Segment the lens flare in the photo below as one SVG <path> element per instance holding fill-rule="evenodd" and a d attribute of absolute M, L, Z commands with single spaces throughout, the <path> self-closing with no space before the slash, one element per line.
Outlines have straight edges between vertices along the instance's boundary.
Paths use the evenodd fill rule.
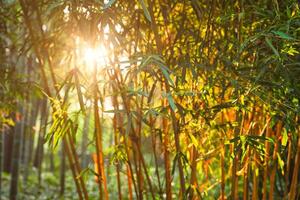
<path fill-rule="evenodd" d="M 98 67 L 104 67 L 107 63 L 107 58 L 108 54 L 106 48 L 102 45 L 100 45 L 95 48 L 87 47 L 86 46 L 83 50 L 83 59 L 85 63 L 87 68 L 93 69 L 95 65 Z"/>

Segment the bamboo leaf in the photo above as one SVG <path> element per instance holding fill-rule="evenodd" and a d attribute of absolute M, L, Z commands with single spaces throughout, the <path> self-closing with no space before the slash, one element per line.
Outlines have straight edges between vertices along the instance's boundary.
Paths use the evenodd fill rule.
<path fill-rule="evenodd" d="M 174 158 L 173 160 L 173 164 L 172 167 L 173 165 L 172 170 L 171 172 L 172 176 L 174 176 L 177 162 L 179 155 L 179 153 L 177 153 Z"/>
<path fill-rule="evenodd" d="M 286 129 L 283 129 L 283 133 L 281 143 L 283 146 L 286 146 L 288 141 L 288 135 Z"/>
<path fill-rule="evenodd" d="M 161 66 L 159 66 L 163 74 L 168 81 L 170 85 L 171 83 L 171 87 L 172 85 L 174 88 L 175 85 L 173 81 L 170 77 L 168 72 L 167 71 L 165 67 Z"/>
<path fill-rule="evenodd" d="M 276 48 L 274 47 L 271 40 L 267 37 L 266 36 L 265 41 L 266 41 L 268 45 L 272 50 L 275 54 L 276 56 L 280 57 L 280 55 Z"/>
<path fill-rule="evenodd" d="M 83 97 L 79 81 L 77 72 L 75 70 L 74 74 L 75 78 L 75 84 L 77 92 L 79 102 L 80 106 L 82 112 L 85 113 L 85 108 L 83 100 Z"/>
<path fill-rule="evenodd" d="M 76 179 L 78 179 L 83 176 L 88 172 L 91 170 L 88 168 L 86 168 L 82 170 L 81 171 L 76 177 Z"/>
<path fill-rule="evenodd" d="M 282 174 L 284 174 L 284 162 L 281 158 L 280 154 L 278 152 L 277 155 L 279 168 L 281 169 Z"/>
<path fill-rule="evenodd" d="M 173 98 L 171 94 L 169 93 L 167 93 L 166 97 L 167 97 L 169 104 L 171 108 L 174 112 L 176 111 L 177 107 Z"/>
<path fill-rule="evenodd" d="M 90 168 L 89 167 L 89 171 L 93 173 L 93 174 L 99 178 L 100 178 L 100 174 L 94 170 Z"/>
<path fill-rule="evenodd" d="M 151 22 L 152 22 L 150 14 L 144 1 L 145 0 L 139 0 L 140 3 L 143 9 L 145 17 Z"/>
<path fill-rule="evenodd" d="M 150 104 L 152 98 L 154 93 L 154 91 L 156 87 L 157 80 L 155 80 L 154 84 L 153 84 L 148 96 L 147 103 Z"/>
<path fill-rule="evenodd" d="M 294 40 L 296 39 L 287 34 L 283 32 L 279 31 L 271 31 L 272 33 L 278 36 L 283 39 L 290 40 Z"/>
<path fill-rule="evenodd" d="M 190 132 L 188 134 L 193 144 L 197 149 L 199 145 L 197 140 L 194 135 Z"/>

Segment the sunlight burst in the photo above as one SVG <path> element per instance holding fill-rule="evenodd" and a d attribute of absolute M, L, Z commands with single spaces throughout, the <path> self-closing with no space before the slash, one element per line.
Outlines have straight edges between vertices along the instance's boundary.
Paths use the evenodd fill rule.
<path fill-rule="evenodd" d="M 86 65 L 86 67 L 92 70 L 96 64 L 97 67 L 103 67 L 106 65 L 108 60 L 107 59 L 108 54 L 106 48 L 102 45 L 100 45 L 95 48 L 87 47 L 86 46 L 83 50 L 83 59 Z"/>

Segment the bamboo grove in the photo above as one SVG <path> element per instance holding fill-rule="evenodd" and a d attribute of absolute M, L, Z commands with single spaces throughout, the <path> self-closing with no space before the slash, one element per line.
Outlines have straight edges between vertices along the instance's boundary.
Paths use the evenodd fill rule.
<path fill-rule="evenodd" d="M 106 1 L 92 0 L 0 0 L 0 43 L 1 47 L 0 88 L 0 181 L 0 198 L 9 199 L 39 199 L 125 199 L 270 199 L 300 199 L 300 129 L 299 124 L 300 70 L 300 17 L 299 2 L 295 0 L 184 0 L 110 0 Z"/>

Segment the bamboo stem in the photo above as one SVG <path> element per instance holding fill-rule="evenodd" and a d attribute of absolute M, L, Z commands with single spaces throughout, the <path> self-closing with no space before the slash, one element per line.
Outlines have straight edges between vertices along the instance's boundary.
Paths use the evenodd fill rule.
<path fill-rule="evenodd" d="M 80 175 L 82 171 L 79 163 L 78 156 L 75 149 L 74 142 L 70 133 L 71 132 L 67 132 L 67 140 L 70 146 L 71 154 L 73 156 L 74 162 L 75 170 L 77 170 L 77 174 L 78 173 L 76 178 L 79 179 L 79 182 L 81 186 L 82 191 L 84 195 L 85 199 L 89 199 L 88 195 L 83 179 L 81 175 Z"/>
<path fill-rule="evenodd" d="M 117 102 L 117 98 L 116 96 L 112 96 L 112 102 L 115 112 L 113 119 L 113 123 L 114 137 L 115 146 L 117 146 L 119 144 L 119 140 L 118 127 L 117 129 L 118 124 L 118 120 L 120 120 L 120 118 L 118 118 L 117 109 L 117 105 L 116 107 Z M 120 164 L 118 163 L 116 163 L 117 182 L 118 194 L 118 199 L 121 200 L 122 198 L 121 182 L 120 179 Z"/>
<path fill-rule="evenodd" d="M 267 199 L 267 183 L 269 175 L 269 166 L 268 168 L 269 163 L 269 159 L 270 155 L 269 156 L 270 147 L 270 143 L 271 142 L 267 141 L 265 143 L 265 152 L 264 166 L 263 183 L 263 194 L 262 199 L 265 200 Z M 270 127 L 269 128 L 270 117 L 267 117 L 267 119 L 266 137 L 268 138 L 272 135 L 272 131 Z"/>
<path fill-rule="evenodd" d="M 171 168 L 169 150 L 169 133 L 168 122 L 166 118 L 164 116 L 162 120 L 163 132 L 163 141 L 164 149 L 163 147 L 164 153 L 165 172 L 166 196 L 166 198 L 167 200 L 171 200 L 172 198 L 172 187 L 171 182 L 172 184 L 171 173 Z M 165 106 L 166 104 L 166 100 L 162 100 L 162 106 Z"/>
<path fill-rule="evenodd" d="M 63 141 L 63 146 L 68 158 L 71 170 L 75 184 L 77 192 L 78 195 L 80 200 L 83 200 L 83 197 L 79 182 L 78 181 L 76 177 L 77 176 L 75 168 L 73 164 L 73 160 L 71 154 L 66 138 L 64 136 Z"/>
<path fill-rule="evenodd" d="M 95 63 L 94 70 L 95 68 L 94 75 L 94 114 L 95 128 L 94 135 L 96 142 L 96 154 L 97 158 L 96 160 L 98 168 L 98 172 L 100 176 L 100 180 L 98 181 L 98 185 L 99 189 L 100 199 L 104 199 L 102 198 L 108 199 L 108 195 L 107 192 L 105 175 L 103 174 L 104 170 L 102 152 L 102 136 L 99 112 L 98 101 L 98 96 L 97 77 L 97 67 Z M 103 186 L 104 188 L 104 196 L 103 193 Z"/>
<path fill-rule="evenodd" d="M 160 198 L 163 199 L 163 195 L 162 194 L 163 190 L 161 184 L 161 180 L 159 170 L 158 158 L 157 151 L 156 138 L 156 134 L 154 129 L 154 125 L 155 121 L 151 115 L 150 114 L 149 121 L 150 121 L 151 133 L 152 149 L 154 157 L 155 165 L 155 171 L 157 179 L 159 192 Z"/>
<path fill-rule="evenodd" d="M 237 173 L 236 175 L 238 169 L 239 163 L 239 156 L 240 152 L 234 152 L 235 155 L 233 159 L 232 171 L 232 175 L 231 196 L 233 200 L 238 199 L 238 189 L 237 191 L 238 183 L 238 178 Z M 240 122 L 240 129 L 237 129 L 237 127 L 234 131 L 234 137 L 236 137 L 241 134 L 243 130 L 245 117 L 245 113 L 243 112 L 241 117 L 239 113 L 236 113 L 236 117 L 238 122 Z M 236 141 L 233 146 L 233 150 L 235 150 L 236 146 L 237 146 Z"/>
<path fill-rule="evenodd" d="M 270 180 L 270 185 L 269 200 L 273 200 L 274 198 L 275 177 L 276 173 L 277 165 L 277 157 L 279 146 L 279 142 L 278 140 L 281 133 L 282 127 L 282 123 L 280 120 L 276 125 L 276 137 L 274 146 L 274 150 L 272 158 L 273 164 L 271 169 Z"/>
<path fill-rule="evenodd" d="M 289 199 L 292 200 L 296 199 L 297 194 L 298 192 L 298 197 L 300 193 L 299 190 L 297 192 L 297 188 L 299 188 L 298 184 L 298 180 L 300 165 L 300 131 L 298 127 L 298 140 L 296 153 L 295 162 L 294 166 L 293 173 L 289 195 Z"/>

